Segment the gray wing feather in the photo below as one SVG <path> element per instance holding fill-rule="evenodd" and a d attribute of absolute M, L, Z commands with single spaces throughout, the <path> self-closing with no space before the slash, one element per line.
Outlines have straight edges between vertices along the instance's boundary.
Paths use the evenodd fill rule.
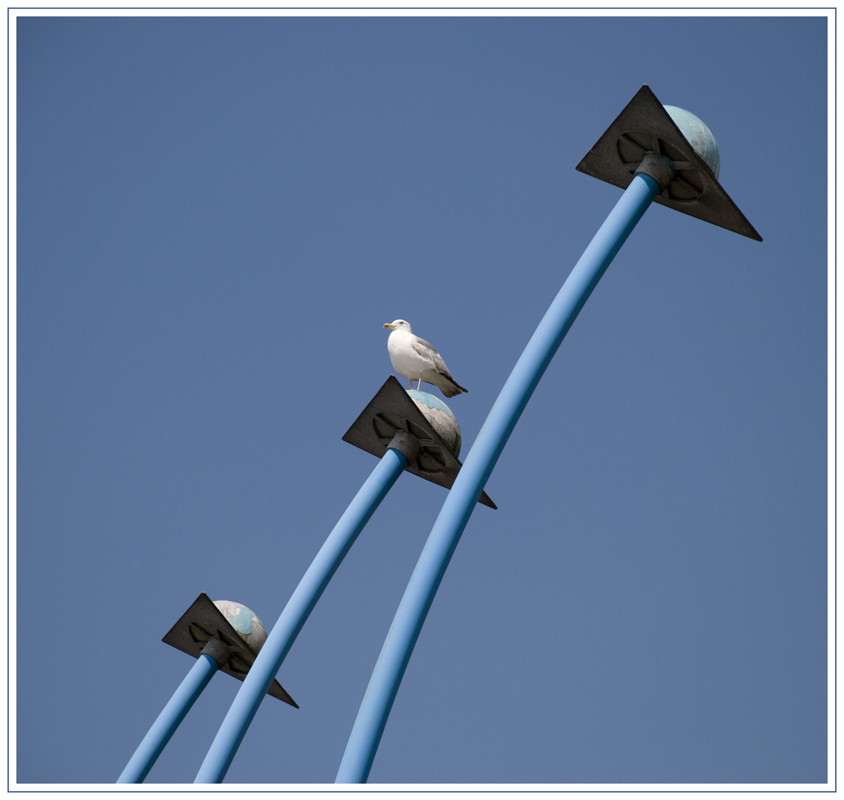
<path fill-rule="evenodd" d="M 442 358 L 436 349 L 426 341 L 417 337 L 413 344 L 413 349 L 421 356 L 432 363 L 434 369 L 438 372 L 453 380 Z"/>
<path fill-rule="evenodd" d="M 433 380 L 434 385 L 438 386 L 447 398 L 468 390 L 456 383 L 456 382 L 446 366 L 442 358 L 436 349 L 426 341 L 417 336 L 412 346 L 415 352 L 427 361 L 431 363 L 434 371 L 442 377 L 445 381 Z"/>

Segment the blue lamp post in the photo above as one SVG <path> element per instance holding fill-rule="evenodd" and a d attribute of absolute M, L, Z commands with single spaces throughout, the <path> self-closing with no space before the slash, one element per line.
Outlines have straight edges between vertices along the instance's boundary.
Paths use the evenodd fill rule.
<path fill-rule="evenodd" d="M 626 189 L 624 193 L 568 277 L 509 376 L 448 495 L 413 572 L 373 672 L 336 777 L 337 783 L 361 783 L 367 780 L 384 728 L 414 647 L 437 590 L 477 500 L 521 414 L 559 346 L 602 275 L 653 200 L 757 240 L 762 240 L 717 182 L 719 159 L 714 137 L 700 120 L 682 109 L 662 106 L 647 86 L 643 87 L 581 162 L 577 169 Z"/>
<path fill-rule="evenodd" d="M 197 699 L 219 668 L 220 664 L 213 655 L 203 652 L 150 728 L 146 735 L 119 777 L 116 783 L 142 783 L 163 750 Z"/>
<path fill-rule="evenodd" d="M 270 684 L 311 612 L 342 561 L 373 513 L 407 465 L 409 459 L 398 449 L 389 448 L 356 495 L 324 543 L 289 600 L 231 706 L 207 754 L 195 779 L 195 783 L 217 783 L 222 781 Z"/>

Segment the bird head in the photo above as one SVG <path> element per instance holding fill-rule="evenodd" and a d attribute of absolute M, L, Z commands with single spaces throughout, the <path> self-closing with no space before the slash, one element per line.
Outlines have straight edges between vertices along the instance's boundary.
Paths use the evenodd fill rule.
<path fill-rule="evenodd" d="M 390 323 L 385 323 L 383 327 L 395 330 L 399 330 L 411 333 L 411 328 L 410 324 L 406 321 L 402 319 L 398 319 Z"/>

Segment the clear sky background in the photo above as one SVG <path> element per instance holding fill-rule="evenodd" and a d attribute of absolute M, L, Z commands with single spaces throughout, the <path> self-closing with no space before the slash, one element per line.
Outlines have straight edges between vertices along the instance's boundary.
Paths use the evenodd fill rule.
<path fill-rule="evenodd" d="M 246 604 L 271 628 L 316 552 L 377 461 L 340 438 L 391 372 L 383 323 L 401 317 L 439 349 L 466 394 L 447 401 L 463 427 L 463 458 L 541 316 L 622 192 L 574 168 L 641 86 L 704 119 L 721 147 L 721 184 L 764 238 L 762 244 L 655 204 L 646 214 L 590 299 L 540 384 L 486 487 L 499 509 L 477 508 L 450 564 L 402 684 L 370 777 L 373 783 L 812 783 L 827 776 L 827 22 L 820 17 L 593 18 L 22 18 L 17 22 L 17 778 L 32 783 L 113 782 L 193 661 L 159 641 L 200 592 Z M 386 631 L 447 492 L 408 474 L 401 477 L 336 574 L 277 675 L 301 709 L 267 699 L 226 777 L 229 783 L 332 783 Z M 191 782 L 240 684 L 221 673 L 213 679 L 149 776 L 149 783 Z"/>

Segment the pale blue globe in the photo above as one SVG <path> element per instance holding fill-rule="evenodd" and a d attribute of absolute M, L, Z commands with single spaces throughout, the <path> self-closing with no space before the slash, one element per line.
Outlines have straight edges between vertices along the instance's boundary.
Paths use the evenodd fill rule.
<path fill-rule="evenodd" d="M 459 425 L 451 410 L 442 400 L 428 393 L 411 389 L 406 392 L 411 398 L 446 445 L 455 458 L 459 457 L 461 445 L 461 435 Z"/>
<path fill-rule="evenodd" d="M 214 604 L 232 626 L 242 640 L 256 653 L 260 650 L 267 638 L 267 632 L 257 615 L 244 605 L 231 601 L 214 601 Z"/>
<path fill-rule="evenodd" d="M 707 125 L 694 114 L 678 107 L 667 105 L 663 106 L 667 112 L 697 153 L 711 169 L 717 180 L 720 168 L 720 156 L 717 142 Z"/>

